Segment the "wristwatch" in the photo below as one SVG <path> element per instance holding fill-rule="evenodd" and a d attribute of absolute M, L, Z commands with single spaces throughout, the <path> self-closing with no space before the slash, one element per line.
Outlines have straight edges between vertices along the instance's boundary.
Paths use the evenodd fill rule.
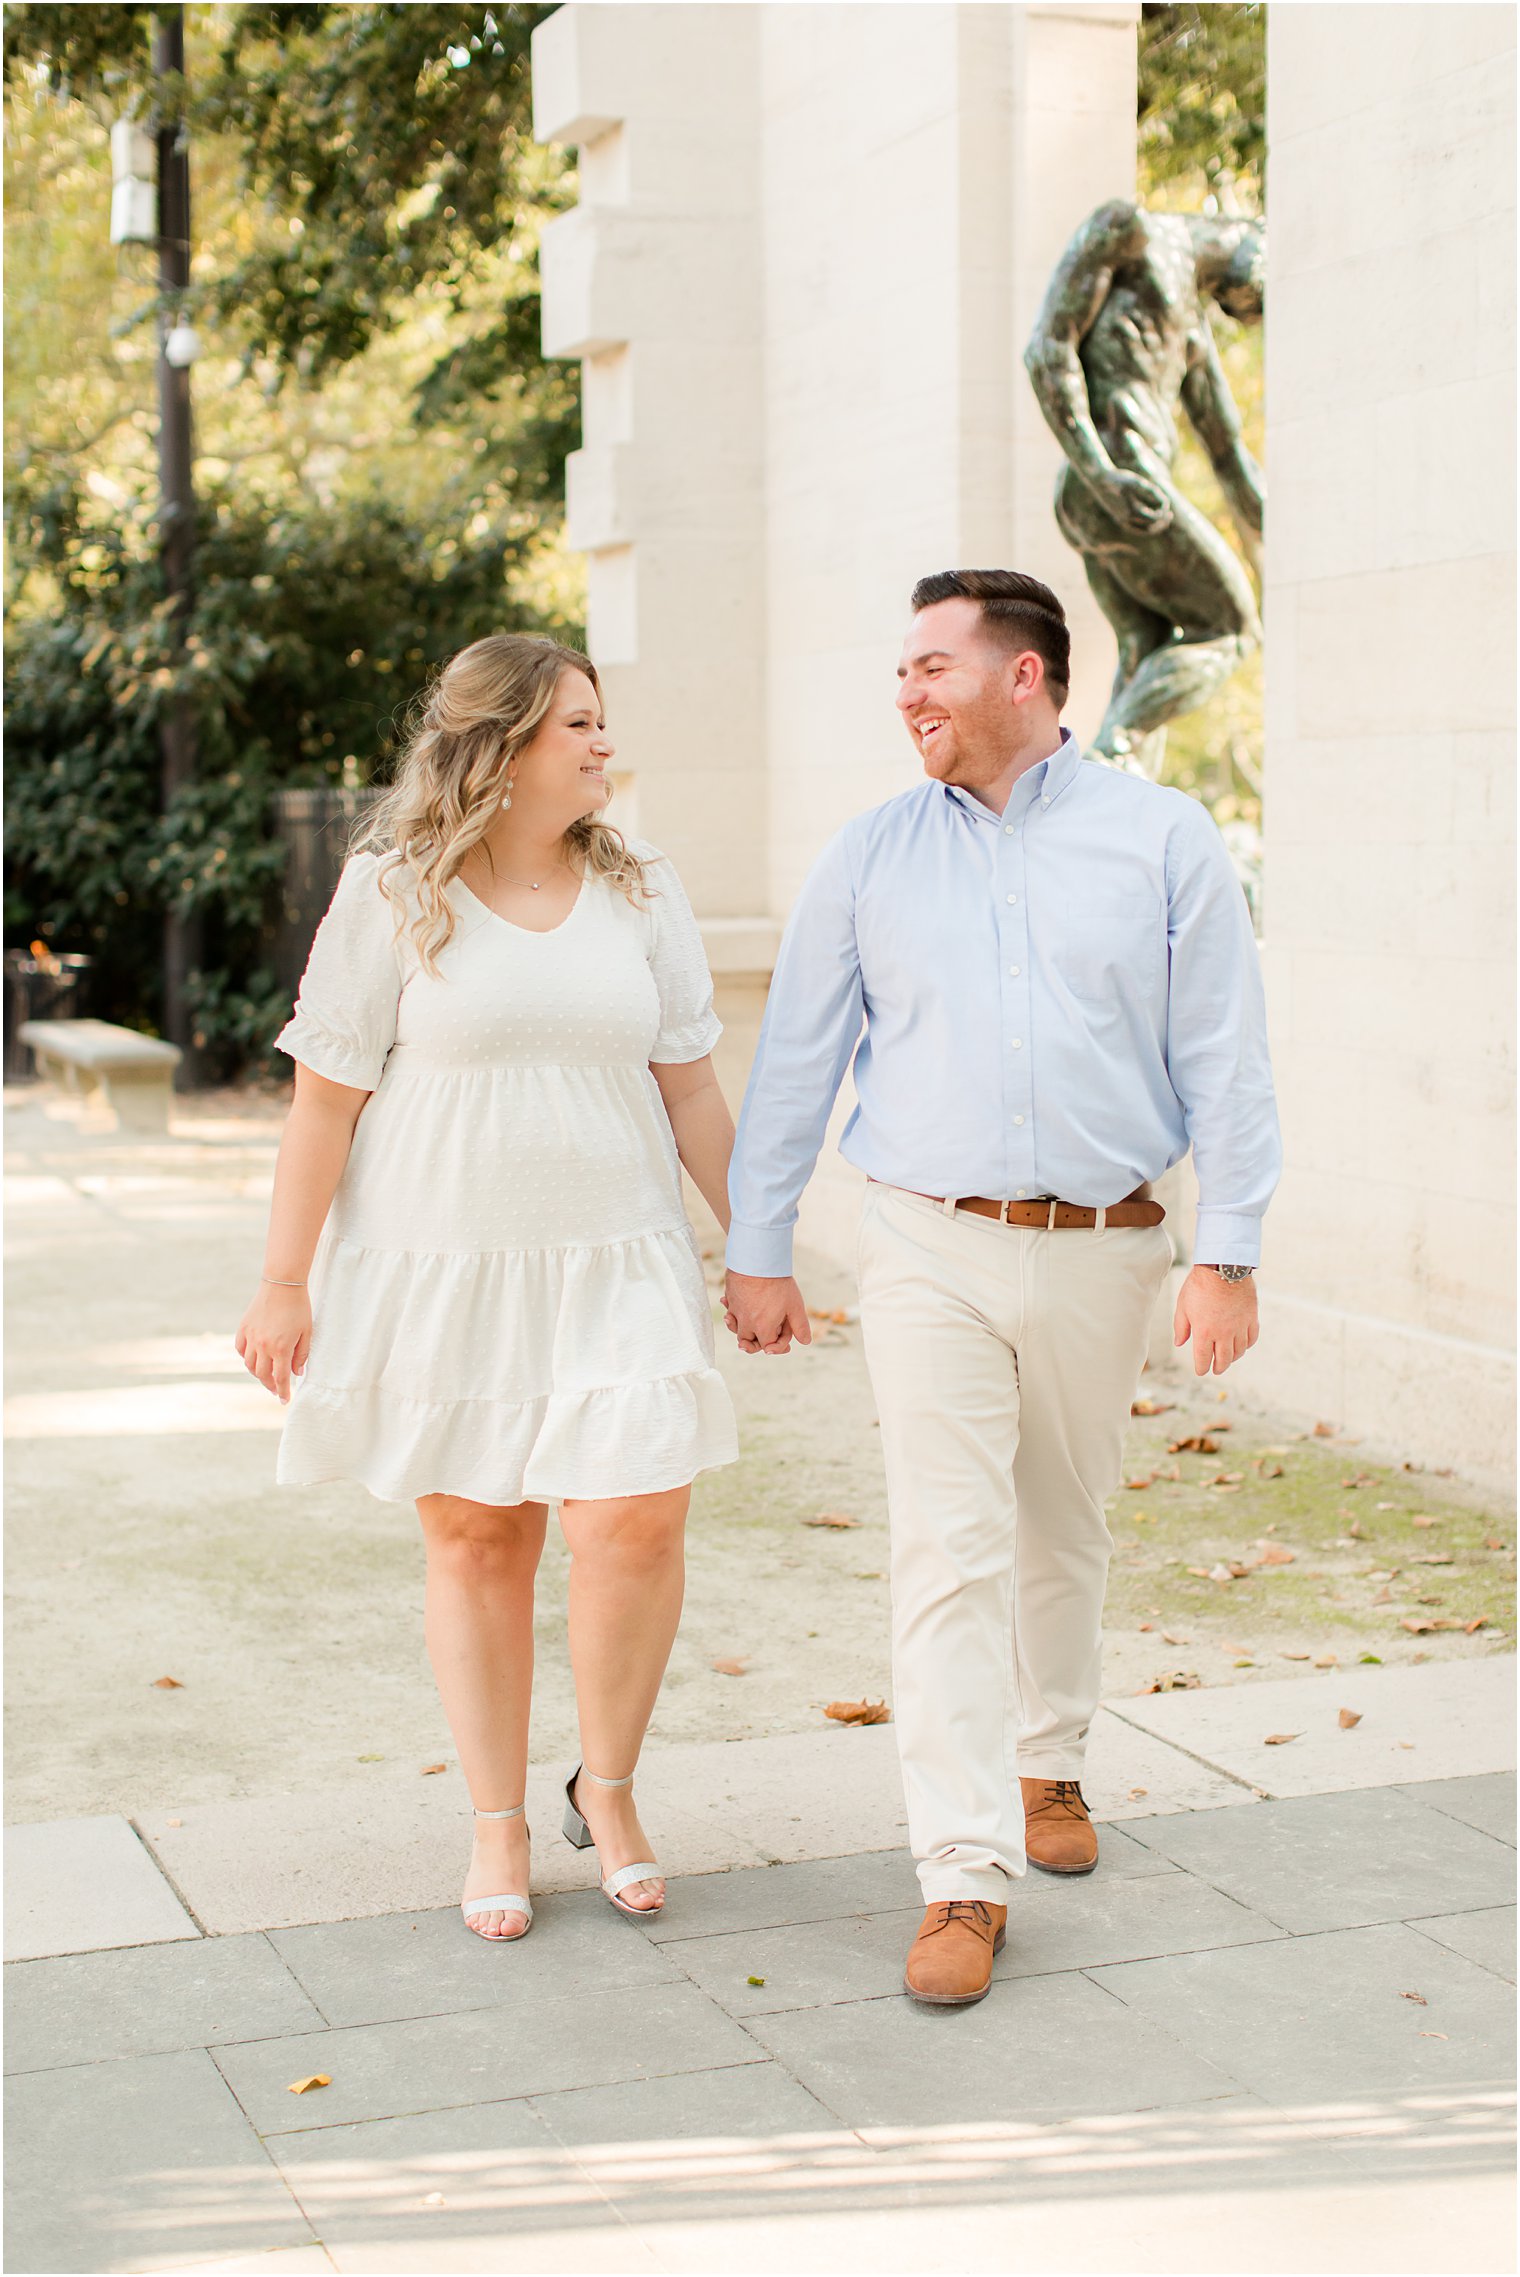
<path fill-rule="evenodd" d="M 1221 1278 L 1230 1283 L 1238 1283 L 1249 1279 L 1256 1269 L 1250 1265 L 1234 1264 L 1215 1264 L 1207 1268 L 1219 1274 Z"/>

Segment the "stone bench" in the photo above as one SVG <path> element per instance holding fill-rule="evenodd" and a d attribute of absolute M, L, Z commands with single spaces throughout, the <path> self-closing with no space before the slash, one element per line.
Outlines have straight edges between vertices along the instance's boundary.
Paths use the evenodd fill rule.
<path fill-rule="evenodd" d="M 145 1132 L 166 1133 L 175 1071 L 183 1055 L 178 1047 L 98 1019 L 32 1020 L 20 1025 L 20 1038 L 32 1050 L 40 1072 L 112 1112 L 118 1127 Z"/>

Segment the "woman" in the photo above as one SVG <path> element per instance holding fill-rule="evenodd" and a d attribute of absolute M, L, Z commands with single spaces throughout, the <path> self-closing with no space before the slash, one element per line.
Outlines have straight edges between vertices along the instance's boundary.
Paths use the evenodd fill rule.
<path fill-rule="evenodd" d="M 236 1337 L 247 1367 L 290 1408 L 279 1456 L 282 1484 L 357 1479 L 383 1500 L 416 1500 L 427 1548 L 426 1644 L 475 1810 L 475 1843 L 462 1901 L 467 1925 L 490 1939 L 520 1938 L 532 1923 L 524 1804 L 532 1666 L 534 1578 L 553 1500 L 572 1556 L 568 1626 L 584 1761 L 567 1788 L 566 1836 L 596 1846 L 604 1891 L 623 1912 L 658 1912 L 665 1890 L 630 1795 L 633 1771 L 678 1624 L 683 1592 L 683 1530 L 694 1474 L 737 1457 L 733 1411 L 714 1365 L 711 1315 L 698 1250 L 684 1212 L 677 1156 L 726 1227 L 731 1120 L 708 1056 L 720 1031 L 700 935 L 672 865 L 651 846 L 629 846 L 600 819 L 611 794 L 599 682 L 586 658 L 547 641 L 499 634 L 459 653 L 427 693 L 395 778 L 343 872 L 279 1046 L 297 1062 L 295 1102 L 280 1146 L 263 1280 Z"/>

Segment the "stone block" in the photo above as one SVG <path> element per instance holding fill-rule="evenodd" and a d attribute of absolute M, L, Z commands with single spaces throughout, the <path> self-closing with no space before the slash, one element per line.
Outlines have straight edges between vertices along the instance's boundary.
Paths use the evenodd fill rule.
<path fill-rule="evenodd" d="M 1516 1982 L 1516 1908 L 1511 1905 L 1412 1921 L 1409 1926 L 1510 1983 Z"/>
<path fill-rule="evenodd" d="M 1414 1783 L 1401 1790 L 1410 1798 L 1515 1847 L 1516 1840 L 1516 1780 L 1510 1773 L 1463 1775 Z"/>
<path fill-rule="evenodd" d="M 495 2009 L 436 2016 L 221 2047 L 215 2058 L 238 2100 L 264 2136 L 308 2128 L 315 2113 L 286 2089 L 291 2080 L 318 2069 L 330 2074 L 332 2085 L 321 2091 L 323 2126 L 518 2098 L 561 2089 L 760 2061 L 760 2049 L 720 2010 L 689 1986 L 659 1985 L 515 2005 L 510 2033 L 500 2031 Z M 510 1962 L 526 1955 L 509 1951 L 493 1957 Z"/>
<path fill-rule="evenodd" d="M 7 2263 L 18 2272 L 71 2272 L 173 2267 L 221 2256 L 314 2245 L 313 2233 L 271 2165 L 257 2137 L 205 2051 L 195 2050 L 28 2073 L 6 2083 L 6 2128 L 8 2182 Z"/>
<path fill-rule="evenodd" d="M 5 2067 L 8 2072 L 37 2071 L 201 2047 L 220 2042 L 320 2029 L 325 2019 L 263 1937 L 246 1935 L 10 1964 L 5 1977 Z"/>
<path fill-rule="evenodd" d="M 11 1961 L 197 1938 L 202 1933 L 127 1820 L 109 1816 L 10 1826 L 5 1844 L 5 1959 Z"/>
<path fill-rule="evenodd" d="M 1279 1797 L 1341 1794 L 1354 1789 L 1513 1769 L 1515 1756 L 1513 1659 L 1506 1654 L 1402 1668 L 1361 1666 L 1319 1676 L 1110 1702 L 1110 1712 L 1255 1788 Z M 1350 1731 L 1338 1728 L 1340 1709 L 1355 1709 L 1363 1720 Z M 1281 1731 L 1298 1734 L 1292 1745 L 1266 1746 L 1267 1736 Z M 1230 1832 L 1220 1820 L 1220 1841 L 1250 1843 L 1250 1833 Z M 1158 1844 L 1169 1856 L 1168 1838 Z"/>
<path fill-rule="evenodd" d="M 997 1982 L 982 2003 L 962 2011 L 936 2011 L 899 1997 L 862 2000 L 750 2019 L 746 2030 L 849 2127 L 981 2127 L 1001 2120 L 1160 2108 L 1231 2092 L 1228 2069 L 1198 2052 L 1184 2052 L 1173 2032 L 1104 1996 L 1081 1974 Z M 1039 2063 L 1012 2060 L 1019 2048 L 1041 2050 Z M 1240 1958 L 1241 1948 L 1219 1957 L 1227 1968 Z"/>
<path fill-rule="evenodd" d="M 1397 1923 L 1125 1965 L 1096 1972 L 1093 1980 L 1130 2010 L 1166 2027 L 1194 2055 L 1225 2061 L 1232 2077 L 1252 2093 L 1299 2106 L 1393 2094 L 1435 2095 L 1508 2078 L 1512 2059 L 1512 2004 L 1496 2000 L 1493 1975 Z"/>

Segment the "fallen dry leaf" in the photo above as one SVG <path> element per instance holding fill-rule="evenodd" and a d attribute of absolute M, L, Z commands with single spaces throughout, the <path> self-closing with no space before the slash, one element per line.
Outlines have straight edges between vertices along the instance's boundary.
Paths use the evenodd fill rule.
<path fill-rule="evenodd" d="M 1411 1522 L 1412 1526 L 1418 1529 L 1428 1529 L 1440 1523 L 1438 1517 L 1422 1514 L 1412 1516 Z"/>
<path fill-rule="evenodd" d="M 1393 1600 L 1393 1594 L 1390 1588 L 1385 1586 L 1375 1595 L 1371 1601 L 1374 1605 L 1390 1604 Z"/>
<path fill-rule="evenodd" d="M 1294 1733 L 1281 1733 L 1266 1736 L 1263 1744 L 1270 1746 L 1278 1746 L 1291 1743 L 1301 1734 Z"/>
<path fill-rule="evenodd" d="M 1264 1479 L 1276 1479 L 1285 1476 L 1284 1466 L 1280 1463 L 1267 1463 L 1259 1459 L 1254 1466 Z"/>
<path fill-rule="evenodd" d="M 840 1530 L 859 1527 L 863 1522 L 850 1516 L 838 1513 L 825 1512 L 801 1521 L 804 1526 Z"/>
<path fill-rule="evenodd" d="M 1141 1688 L 1141 1694 L 1168 1693 L 1176 1690 L 1202 1688 L 1202 1680 L 1195 1672 L 1178 1670 L 1165 1672 L 1147 1685 Z"/>
<path fill-rule="evenodd" d="M 1148 1796 L 1148 1789 L 1137 1785 L 1129 1790 L 1127 1799 L 1140 1799 Z"/>
<path fill-rule="evenodd" d="M 166 1689 L 164 1690 L 183 1688 L 182 1681 L 166 1675 L 154 1680 L 151 1688 Z"/>
<path fill-rule="evenodd" d="M 809 1318 L 841 1326 L 849 1324 L 851 1316 L 844 1308 L 821 1309 L 809 1308 Z"/>
<path fill-rule="evenodd" d="M 178 1817 L 168 1817 L 165 1821 L 166 1826 L 170 1828 L 180 1828 L 183 1824 L 183 1820 Z"/>
<path fill-rule="evenodd" d="M 1280 1656 L 1288 1660 L 1300 1662 L 1309 1660 L 1311 1656 L 1308 1652 L 1295 1651 L 1291 1652 L 1284 1652 Z"/>
<path fill-rule="evenodd" d="M 1417 1991 L 1405 1991 L 1400 1994 L 1401 1998 L 1416 2004 L 1424 2006 L 1428 2005 L 1428 2001 L 1424 1995 Z"/>
<path fill-rule="evenodd" d="M 1218 1441 L 1205 1432 L 1190 1435 L 1169 1444 L 1167 1452 L 1171 1453 L 1190 1452 L 1204 1454 L 1220 1452 Z"/>
<path fill-rule="evenodd" d="M 1177 1633 L 1163 1631 L 1163 1641 L 1174 1647 L 1186 1645 L 1192 1641 L 1187 1637 Z"/>
<path fill-rule="evenodd" d="M 1470 1635 L 1489 1625 L 1487 1618 L 1480 1616 L 1463 1624 L 1464 1632 Z"/>
<path fill-rule="evenodd" d="M 749 1974 L 746 1979 L 746 1983 L 752 1987 L 763 1987 L 767 1981 L 763 1975 Z"/>
<path fill-rule="evenodd" d="M 1452 1555 L 1444 1553 L 1429 1553 L 1411 1555 L 1407 1562 L 1413 1566 L 1437 1567 L 1450 1566 L 1455 1562 Z"/>
<path fill-rule="evenodd" d="M 331 2084 L 330 2076 L 318 2073 L 304 2077 L 288 2084 L 287 2092 L 294 2094 L 302 2094 L 317 2089 L 324 2088 Z"/>
<path fill-rule="evenodd" d="M 1210 1569 L 1190 1566 L 1185 1569 L 1191 1575 L 1201 1578 L 1212 1578 Z"/>
<path fill-rule="evenodd" d="M 1132 1416 L 1151 1417 L 1171 1412 L 1176 1403 L 1160 1402 L 1142 1398 L 1132 1402 L 1131 1411 Z"/>
<path fill-rule="evenodd" d="M 1317 1420 L 1313 1427 L 1313 1436 L 1321 1438 L 1332 1438 L 1336 1436 L 1338 1427 L 1332 1423 Z"/>
<path fill-rule="evenodd" d="M 1339 1712 L 1339 1725 L 1342 1730 L 1349 1730 L 1355 1728 L 1362 1719 L 1362 1712 L 1342 1708 Z"/>
<path fill-rule="evenodd" d="M 1359 1520 L 1353 1519 L 1348 1529 L 1348 1533 L 1351 1539 L 1358 1541 L 1368 1538 L 1361 1527 Z"/>
<path fill-rule="evenodd" d="M 1143 1491 L 1155 1483 L 1156 1473 L 1151 1473 L 1124 1480 L 1124 1486 L 1128 1491 Z"/>
<path fill-rule="evenodd" d="M 874 1725 L 891 1721 L 885 1701 L 873 1702 L 862 1700 L 858 1702 L 835 1701 L 827 1704 L 824 1710 L 826 1717 L 845 1724 L 862 1725 Z"/>
<path fill-rule="evenodd" d="M 1316 1657 L 1314 1661 L 1314 1667 L 1321 1669 L 1328 1669 L 1337 1665 L 1337 1655 L 1332 1652 Z"/>
<path fill-rule="evenodd" d="M 1224 1472 L 1217 1475 L 1205 1483 L 1210 1487 L 1221 1491 L 1237 1491 L 1242 1482 L 1244 1474 Z"/>
<path fill-rule="evenodd" d="M 1278 1566 L 1294 1562 L 1297 1554 L 1279 1543 L 1268 1543 L 1261 1547 L 1259 1564 Z"/>
<path fill-rule="evenodd" d="M 447 1769 L 447 1764 L 440 1762 L 421 1767 L 420 1776 L 430 1776 L 445 1773 Z"/>
<path fill-rule="evenodd" d="M 747 1659 L 739 1658 L 716 1658 L 709 1663 L 714 1672 L 735 1677 L 740 1676 L 747 1672 Z"/>
<path fill-rule="evenodd" d="M 1434 1631 L 1437 1624 L 1433 1619 L 1421 1616 L 1406 1616 L 1401 1619 L 1400 1625 L 1412 1634 L 1428 1633 Z"/>
<path fill-rule="evenodd" d="M 1138 1633 L 1144 1634 L 1153 1632 L 1154 1627 L 1154 1623 L 1147 1621 L 1139 1625 Z"/>
<path fill-rule="evenodd" d="M 1448 2034 L 1432 2029 L 1422 2029 L 1419 2036 L 1445 2041 L 1449 2038 Z"/>
<path fill-rule="evenodd" d="M 443 2193 L 434 2191 L 425 2195 L 421 2201 L 424 2206 L 444 2206 L 447 2202 Z"/>
<path fill-rule="evenodd" d="M 1484 1547 L 1491 1551 L 1502 1551 L 1508 1546 L 1503 1540 L 1492 1537 L 1485 1537 Z"/>
<path fill-rule="evenodd" d="M 1375 1483 L 1372 1474 L 1363 1472 L 1358 1473 L 1342 1479 L 1341 1483 L 1342 1489 L 1357 1490 L 1369 1484 Z"/>

